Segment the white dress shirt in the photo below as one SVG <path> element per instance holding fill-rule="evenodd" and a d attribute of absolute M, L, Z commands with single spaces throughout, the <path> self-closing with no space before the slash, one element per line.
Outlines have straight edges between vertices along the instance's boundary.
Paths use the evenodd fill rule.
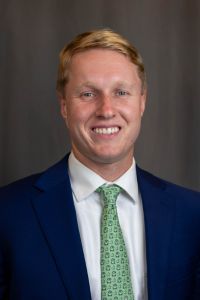
<path fill-rule="evenodd" d="M 105 183 L 111 184 L 77 160 L 72 152 L 69 158 L 69 173 L 72 189 L 79 230 L 84 254 L 89 281 L 92 300 L 101 300 L 100 246 L 100 223 L 103 206 L 103 201 L 99 193 L 95 192 L 97 188 Z M 135 161 L 133 159 L 133 163 L 129 170 L 120 177 L 116 181 L 112 182 L 120 186 L 124 191 L 118 196 L 117 203 L 117 208 L 119 220 L 126 246 L 129 260 L 131 276 L 134 293 L 134 300 L 147 300 L 147 286 L 146 263 L 146 255 L 143 211 L 141 197 L 138 188 L 136 173 Z"/>

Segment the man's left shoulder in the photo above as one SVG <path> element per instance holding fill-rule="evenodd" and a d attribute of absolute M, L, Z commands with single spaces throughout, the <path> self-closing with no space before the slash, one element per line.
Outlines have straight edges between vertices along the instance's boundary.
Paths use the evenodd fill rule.
<path fill-rule="evenodd" d="M 165 185 L 166 185 L 166 192 L 170 193 L 168 194 L 173 194 L 179 196 L 179 197 L 188 198 L 198 198 L 196 199 L 200 200 L 200 192 L 197 191 L 193 189 L 179 185 L 163 179 L 159 179 L 162 180 Z"/>
<path fill-rule="evenodd" d="M 174 183 L 159 177 L 149 172 L 138 167 L 137 167 L 139 174 L 142 174 L 142 177 L 146 177 L 144 178 L 153 185 L 153 186 L 163 190 L 163 192 L 167 193 L 169 196 L 174 197 L 183 201 L 183 199 L 192 199 L 197 200 L 200 204 L 200 192 Z"/>

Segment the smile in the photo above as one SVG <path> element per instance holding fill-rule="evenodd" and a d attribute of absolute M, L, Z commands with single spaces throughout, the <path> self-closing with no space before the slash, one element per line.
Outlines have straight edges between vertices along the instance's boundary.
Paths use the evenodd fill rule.
<path fill-rule="evenodd" d="M 118 127 L 110 127 L 106 128 L 93 128 L 93 131 L 98 134 L 103 134 L 108 135 L 113 134 L 119 132 L 120 128 Z"/>

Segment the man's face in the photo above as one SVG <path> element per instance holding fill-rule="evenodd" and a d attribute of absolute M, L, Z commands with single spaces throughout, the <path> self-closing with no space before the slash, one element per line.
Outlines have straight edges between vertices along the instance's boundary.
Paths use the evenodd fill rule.
<path fill-rule="evenodd" d="M 115 51 L 102 49 L 92 49 L 74 55 L 71 62 L 69 73 L 69 81 L 66 86 L 65 91 L 65 96 L 61 100 L 61 112 L 69 130 L 71 139 L 73 152 L 78 159 L 87 166 L 118 163 L 124 167 L 131 164 L 134 144 L 137 138 L 140 129 L 141 117 L 144 111 L 146 95 L 141 93 L 141 81 L 138 75 L 136 66 L 132 63 L 123 55 Z"/>

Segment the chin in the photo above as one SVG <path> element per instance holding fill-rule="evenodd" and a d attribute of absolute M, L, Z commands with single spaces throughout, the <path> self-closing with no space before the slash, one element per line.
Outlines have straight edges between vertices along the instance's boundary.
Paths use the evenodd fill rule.
<path fill-rule="evenodd" d="M 94 158 L 94 161 L 99 162 L 97 163 L 110 164 L 115 163 L 123 160 L 123 155 L 110 153 L 106 154 L 107 153 L 103 154 L 102 153 L 100 154 L 96 154 Z"/>

